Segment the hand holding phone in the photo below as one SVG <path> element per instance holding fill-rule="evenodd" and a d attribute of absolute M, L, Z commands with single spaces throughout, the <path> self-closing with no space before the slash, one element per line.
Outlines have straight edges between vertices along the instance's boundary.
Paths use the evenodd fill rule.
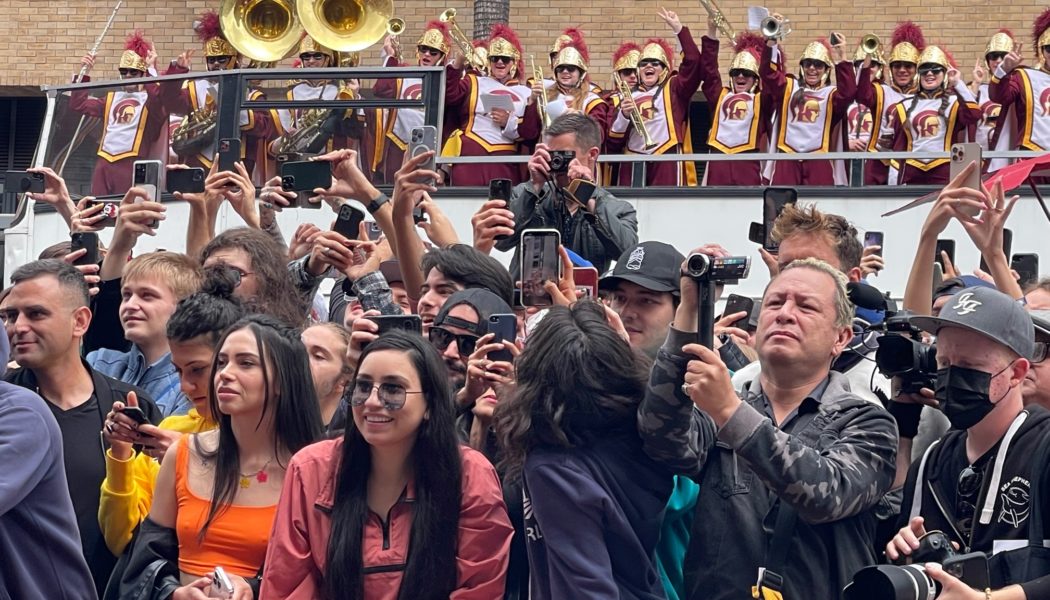
<path fill-rule="evenodd" d="M 751 326 L 751 319 L 755 304 L 752 298 L 736 294 L 730 294 L 726 302 L 725 308 L 723 312 L 723 317 L 742 312 L 746 313 L 745 316 L 727 325 L 730 327 L 735 327 L 752 333 L 754 330 Z"/>
<path fill-rule="evenodd" d="M 522 293 L 522 305 L 544 307 L 553 305 L 553 299 L 543 286 L 544 282 L 549 281 L 557 283 L 560 277 L 561 258 L 557 249 L 561 243 L 559 231 L 550 229 L 532 229 L 522 232 L 521 241 L 520 266 Z"/>
<path fill-rule="evenodd" d="M 875 254 L 879 256 L 883 256 L 883 246 L 884 236 L 883 232 L 877 231 L 866 231 L 864 239 L 864 247 L 866 248 L 876 246 L 880 248 Z"/>
<path fill-rule="evenodd" d="M 360 223 L 365 220 L 365 214 L 351 204 L 347 203 L 340 206 L 337 218 L 331 230 L 338 233 L 348 240 L 357 240 L 360 232 Z"/>
<path fill-rule="evenodd" d="M 74 232 L 70 234 L 71 244 L 71 254 L 85 248 L 87 252 L 82 256 L 74 261 L 74 266 L 95 265 L 100 263 L 99 249 L 98 244 L 98 237 L 97 233 L 91 232 Z"/>
<path fill-rule="evenodd" d="M 410 133 L 410 141 L 407 156 L 410 159 L 430 151 L 435 153 L 423 164 L 418 168 L 424 170 L 437 171 L 437 166 L 436 160 L 438 148 L 438 134 L 436 126 L 428 126 L 414 127 Z M 431 179 L 425 183 L 429 185 L 434 185 L 437 183 Z"/>
<path fill-rule="evenodd" d="M 221 566 L 216 566 L 211 576 L 212 584 L 209 593 L 209 598 L 233 599 L 234 589 L 232 580 Z"/>
<path fill-rule="evenodd" d="M 494 314 L 489 316 L 487 332 L 494 334 L 494 339 L 489 343 L 498 344 L 505 342 L 513 343 L 517 336 L 517 317 L 513 314 Z M 513 362 L 513 356 L 510 350 L 505 348 L 488 353 L 488 359 L 494 361 Z"/>
<path fill-rule="evenodd" d="M 774 224 L 777 218 L 786 206 L 797 202 L 797 190 L 790 188 L 769 187 L 765 189 L 763 196 L 763 231 L 764 235 L 763 248 L 768 252 L 774 254 L 779 251 L 779 244 L 772 239 Z"/>

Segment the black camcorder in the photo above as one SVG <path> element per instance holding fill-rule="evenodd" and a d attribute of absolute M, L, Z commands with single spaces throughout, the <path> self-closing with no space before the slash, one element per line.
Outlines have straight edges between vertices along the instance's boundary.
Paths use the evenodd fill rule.
<path fill-rule="evenodd" d="M 569 150 L 549 150 L 550 159 L 549 163 L 551 174 L 567 173 L 570 165 L 571 161 L 575 159 L 576 155 L 575 151 Z"/>
<path fill-rule="evenodd" d="M 713 257 L 700 253 L 694 253 L 687 258 L 685 275 L 697 279 L 718 282 L 736 281 L 747 277 L 750 269 L 750 257 L 743 256 L 729 257 Z"/>
<path fill-rule="evenodd" d="M 898 378 L 900 382 L 900 392 L 905 393 L 917 393 L 924 387 L 931 389 L 935 387 L 937 367 L 936 362 L 936 347 L 921 342 L 921 331 L 910 324 L 911 312 L 903 310 L 886 318 L 884 324 L 885 334 L 879 337 L 875 360 L 879 372 L 887 378 Z"/>

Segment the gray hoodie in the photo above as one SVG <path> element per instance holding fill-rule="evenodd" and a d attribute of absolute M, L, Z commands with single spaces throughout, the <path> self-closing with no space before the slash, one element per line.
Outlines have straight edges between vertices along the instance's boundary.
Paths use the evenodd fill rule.
<path fill-rule="evenodd" d="M 66 481 L 61 433 L 53 415 L 43 399 L 33 392 L 0 380 L 0 521 L 0 600 L 12 599 L 43 598 L 68 600 L 96 599 L 96 592 L 82 550 L 77 525 Z M 0 335 L 0 378 L 11 354 L 7 335 Z"/>

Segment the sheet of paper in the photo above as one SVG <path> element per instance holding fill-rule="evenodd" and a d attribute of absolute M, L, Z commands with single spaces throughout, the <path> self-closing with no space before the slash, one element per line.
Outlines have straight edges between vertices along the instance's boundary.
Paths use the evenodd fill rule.
<path fill-rule="evenodd" d="M 767 18 L 770 14 L 769 10 L 763 7 L 755 6 L 748 8 L 748 30 L 756 30 L 760 29 L 763 20 Z"/>
<path fill-rule="evenodd" d="M 491 113 L 493 109 L 499 108 L 507 111 L 513 114 L 515 109 L 513 101 L 510 96 L 503 94 L 481 94 L 482 109 L 487 113 Z"/>

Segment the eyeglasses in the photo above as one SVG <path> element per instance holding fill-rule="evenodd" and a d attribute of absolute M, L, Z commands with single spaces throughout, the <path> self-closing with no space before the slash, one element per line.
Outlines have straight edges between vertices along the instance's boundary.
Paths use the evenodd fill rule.
<path fill-rule="evenodd" d="M 498 56 L 490 56 L 489 61 L 493 63 L 505 64 L 509 64 L 513 61 L 512 57 Z"/>
<path fill-rule="evenodd" d="M 299 58 L 304 61 L 311 60 L 320 61 L 318 60 L 322 60 L 327 56 L 323 53 L 315 52 L 313 53 L 304 53 L 299 55 Z"/>
<path fill-rule="evenodd" d="M 1030 362 L 1034 364 L 1044 361 L 1050 353 L 1050 343 L 1046 342 L 1036 342 L 1034 348 L 1034 352 L 1032 360 Z"/>
<path fill-rule="evenodd" d="M 429 330 L 429 339 L 434 346 L 440 351 L 445 351 L 454 340 L 456 342 L 458 351 L 461 356 L 470 356 L 475 350 L 477 341 L 480 337 L 470 334 L 456 334 L 436 325 Z"/>
<path fill-rule="evenodd" d="M 924 76 L 930 74 L 936 75 L 944 73 L 946 70 L 942 67 L 936 66 L 938 67 L 923 67 L 918 69 L 919 75 Z"/>
<path fill-rule="evenodd" d="M 439 56 L 443 54 L 440 50 L 434 48 L 423 46 L 418 46 L 417 50 L 420 54 L 424 54 L 432 56 Z"/>
<path fill-rule="evenodd" d="M 407 394 L 413 394 L 424 393 L 420 391 L 408 391 L 404 386 L 394 383 L 383 383 L 377 384 L 367 380 L 355 380 L 352 385 L 349 403 L 353 406 L 358 407 L 364 405 L 371 396 L 374 389 L 378 391 L 378 398 L 386 410 L 399 410 L 404 407 Z"/>
<path fill-rule="evenodd" d="M 982 473 L 969 464 L 960 474 L 957 482 L 956 511 L 955 509 L 956 523 L 960 532 L 964 537 L 968 538 L 972 532 L 976 496 L 982 485 Z"/>
<path fill-rule="evenodd" d="M 256 274 L 253 272 L 246 271 L 238 267 L 228 264 L 224 264 L 225 269 L 232 273 L 236 281 L 235 283 L 235 287 L 239 286 L 244 278 L 251 275 Z"/>

